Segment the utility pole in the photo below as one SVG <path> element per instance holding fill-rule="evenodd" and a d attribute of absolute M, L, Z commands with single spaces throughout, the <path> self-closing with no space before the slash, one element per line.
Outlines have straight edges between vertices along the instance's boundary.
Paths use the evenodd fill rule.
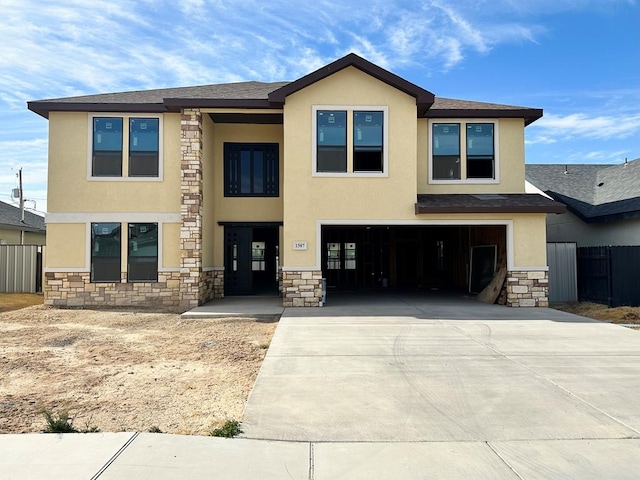
<path fill-rule="evenodd" d="M 19 196 L 21 216 L 21 222 L 24 226 L 25 221 L 24 220 L 24 198 L 23 194 L 22 173 L 22 168 L 20 168 L 18 173 L 19 181 Z M 21 245 L 24 245 L 24 231 L 25 230 L 21 229 L 21 233 L 20 240 Z"/>

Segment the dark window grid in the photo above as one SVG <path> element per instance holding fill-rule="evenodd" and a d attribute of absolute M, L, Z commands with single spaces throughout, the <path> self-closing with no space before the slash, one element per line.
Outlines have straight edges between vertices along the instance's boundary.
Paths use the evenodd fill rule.
<path fill-rule="evenodd" d="M 241 196 L 245 197 L 258 196 L 279 196 L 279 179 L 278 148 L 277 144 L 227 144 L 225 146 L 225 196 Z"/>

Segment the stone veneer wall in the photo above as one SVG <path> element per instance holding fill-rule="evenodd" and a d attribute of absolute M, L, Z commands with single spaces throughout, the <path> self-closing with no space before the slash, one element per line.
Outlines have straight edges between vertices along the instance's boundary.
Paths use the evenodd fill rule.
<path fill-rule="evenodd" d="M 158 282 L 144 282 L 126 283 L 126 273 L 122 272 L 122 283 L 110 282 L 91 283 L 89 272 L 78 273 L 74 272 L 46 272 L 43 284 L 44 305 L 72 307 L 97 306 L 149 306 L 175 307 L 179 306 L 181 283 L 180 272 L 159 272 Z"/>
<path fill-rule="evenodd" d="M 224 271 L 220 270 L 213 270 L 209 271 L 204 271 L 202 275 L 203 277 L 202 288 L 200 294 L 201 301 L 206 302 L 211 300 L 224 298 Z"/>
<path fill-rule="evenodd" d="M 202 269 L 202 209 L 203 189 L 202 166 L 202 114 L 199 108 L 190 109 L 184 108 L 181 115 L 181 214 L 182 224 L 180 234 L 180 275 L 181 279 L 180 304 L 181 308 L 192 308 L 197 306 L 209 296 L 208 292 L 213 289 L 208 286 L 214 283 L 206 281 Z"/>
<path fill-rule="evenodd" d="M 548 307 L 548 271 L 509 271 L 507 274 L 507 305 L 513 307 Z"/>
<path fill-rule="evenodd" d="M 283 307 L 322 307 L 322 271 L 282 271 Z"/>

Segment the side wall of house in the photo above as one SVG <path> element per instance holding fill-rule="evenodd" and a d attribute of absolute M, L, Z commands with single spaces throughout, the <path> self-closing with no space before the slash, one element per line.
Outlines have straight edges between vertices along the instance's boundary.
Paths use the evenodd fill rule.
<path fill-rule="evenodd" d="M 566 213 L 549 215 L 547 219 L 547 241 L 552 242 L 576 242 L 578 247 L 611 245 L 612 246 L 627 246 L 640 245 L 640 219 L 633 219 L 611 222 L 587 224 L 571 212 Z"/>
<path fill-rule="evenodd" d="M 91 178 L 91 115 L 86 112 L 51 112 L 49 119 L 49 161 L 47 229 L 48 245 L 45 261 L 45 274 L 44 291 L 46 304 L 69 306 L 116 304 L 121 305 L 155 305 L 176 306 L 180 288 L 180 205 L 181 177 L 180 114 L 162 114 L 161 172 L 159 178 Z M 128 223 L 158 223 L 158 281 L 127 283 Z M 90 281 L 91 259 L 91 225 L 95 222 L 121 223 L 121 281 L 94 283 Z M 130 114 L 121 114 L 125 119 Z"/>

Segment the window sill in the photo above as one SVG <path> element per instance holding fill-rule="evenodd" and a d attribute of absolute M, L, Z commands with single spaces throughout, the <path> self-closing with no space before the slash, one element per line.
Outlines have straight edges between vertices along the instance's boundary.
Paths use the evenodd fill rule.
<path fill-rule="evenodd" d="M 477 179 L 455 180 L 441 180 L 429 179 L 428 184 L 454 185 L 493 185 L 500 184 L 499 179 Z"/>
<path fill-rule="evenodd" d="M 133 177 L 117 176 L 88 176 L 87 179 L 88 181 L 107 182 L 159 182 L 163 181 L 163 177 L 149 177 L 137 176 Z"/>
<path fill-rule="evenodd" d="M 389 176 L 388 173 L 382 172 L 313 172 L 311 177 L 318 177 L 341 178 L 386 178 Z"/>

